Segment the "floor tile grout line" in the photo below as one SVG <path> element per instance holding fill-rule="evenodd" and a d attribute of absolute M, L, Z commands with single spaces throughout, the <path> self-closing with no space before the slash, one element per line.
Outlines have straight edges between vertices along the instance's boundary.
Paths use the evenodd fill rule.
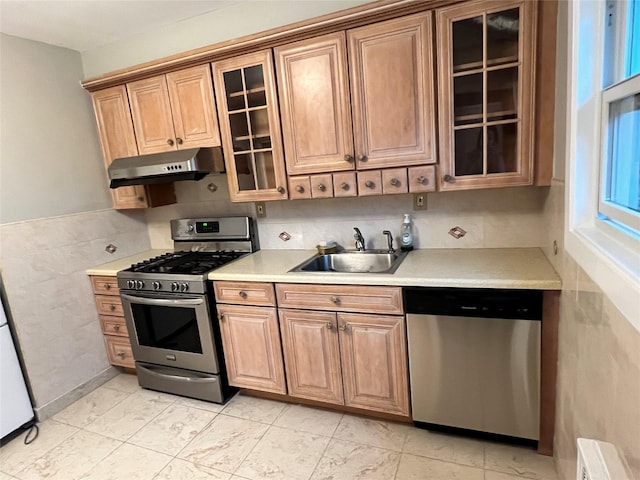
<path fill-rule="evenodd" d="M 242 465 L 253 451 L 254 451 L 257 446 L 262 440 L 272 426 L 273 425 L 269 425 L 268 427 L 263 433 L 257 441 L 250 450 L 242 459 L 239 463 L 237 468 L 232 472 L 232 476 L 240 469 Z M 242 420 L 246 420 L 248 419 L 244 419 Z M 259 423 L 261 422 L 257 422 L 255 423 Z M 263 423 L 263 425 L 267 425 L 265 424 Z"/>
<path fill-rule="evenodd" d="M 335 440 L 331 437 L 329 437 L 324 449 L 320 457 L 316 463 L 313 470 L 307 480 L 311 480 L 313 477 L 318 468 L 318 467 L 324 458 L 329 447 L 329 445 Z"/>
<path fill-rule="evenodd" d="M 109 390 L 116 391 L 123 393 L 127 393 L 128 395 L 117 402 L 111 407 L 87 424 L 83 426 L 80 426 L 69 424 L 63 421 L 57 420 L 62 423 L 84 429 L 84 427 L 89 425 L 95 422 L 96 420 L 110 411 L 118 405 L 126 400 L 132 396 L 135 392 L 124 392 L 113 389 Z M 57 415 L 61 413 L 68 408 L 80 401 L 93 392 L 90 393 L 82 397 L 71 404 L 64 409 L 57 413 L 51 418 L 54 419 Z M 102 386 L 97 388 L 102 388 Z M 103 387 L 108 389 L 108 387 Z"/>

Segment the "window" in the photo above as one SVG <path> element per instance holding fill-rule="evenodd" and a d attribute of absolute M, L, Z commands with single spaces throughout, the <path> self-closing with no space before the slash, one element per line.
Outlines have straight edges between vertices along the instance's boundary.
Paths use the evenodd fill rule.
<path fill-rule="evenodd" d="M 603 79 L 605 86 L 609 87 L 602 92 L 602 135 L 600 157 L 600 184 L 598 210 L 598 218 L 619 228 L 629 235 L 640 236 L 640 55 L 640 0 L 628 0 L 626 1 L 607 1 L 606 12 L 605 53 Z"/>

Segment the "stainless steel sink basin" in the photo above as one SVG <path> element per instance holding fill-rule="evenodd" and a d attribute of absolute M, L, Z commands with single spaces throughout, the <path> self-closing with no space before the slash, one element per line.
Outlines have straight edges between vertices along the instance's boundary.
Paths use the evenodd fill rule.
<path fill-rule="evenodd" d="M 328 272 L 347 273 L 382 273 L 389 274 L 394 273 L 406 256 L 408 252 L 401 252 L 389 253 L 383 250 L 372 250 L 368 251 L 346 251 L 329 254 L 318 254 L 312 257 L 301 264 L 290 270 L 290 272 L 320 272 L 324 273 Z"/>

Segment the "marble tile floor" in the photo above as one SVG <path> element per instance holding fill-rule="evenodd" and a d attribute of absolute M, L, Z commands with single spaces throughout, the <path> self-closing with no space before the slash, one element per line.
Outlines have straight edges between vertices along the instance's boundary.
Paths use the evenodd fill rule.
<path fill-rule="evenodd" d="M 141 389 L 135 376 L 122 374 L 87 395 L 40 425 L 40 435 L 31 445 L 24 445 L 22 435 L 0 448 L 0 479 L 41 480 L 206 480 L 489 480 L 557 480 L 553 459 L 536 454 L 530 449 L 429 432 L 410 425 L 371 419 L 314 408 L 238 395 L 224 406 Z"/>

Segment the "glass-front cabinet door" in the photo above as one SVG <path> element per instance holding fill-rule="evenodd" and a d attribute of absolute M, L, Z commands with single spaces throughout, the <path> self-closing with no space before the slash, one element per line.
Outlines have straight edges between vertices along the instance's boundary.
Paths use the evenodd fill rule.
<path fill-rule="evenodd" d="M 232 201 L 249 201 L 278 200 L 287 198 L 285 170 L 278 111 L 273 62 L 271 52 L 267 50 L 213 63 L 214 84 L 220 115 L 220 126 L 226 166 L 230 187 L 230 196 Z"/>
<path fill-rule="evenodd" d="M 535 99 L 534 80 L 536 2 L 528 1 L 498 1 L 470 2 L 437 11 L 437 25 L 439 88 L 442 103 L 439 114 L 440 134 L 440 190 L 447 190 L 526 185 L 533 183 L 533 107 Z"/>

